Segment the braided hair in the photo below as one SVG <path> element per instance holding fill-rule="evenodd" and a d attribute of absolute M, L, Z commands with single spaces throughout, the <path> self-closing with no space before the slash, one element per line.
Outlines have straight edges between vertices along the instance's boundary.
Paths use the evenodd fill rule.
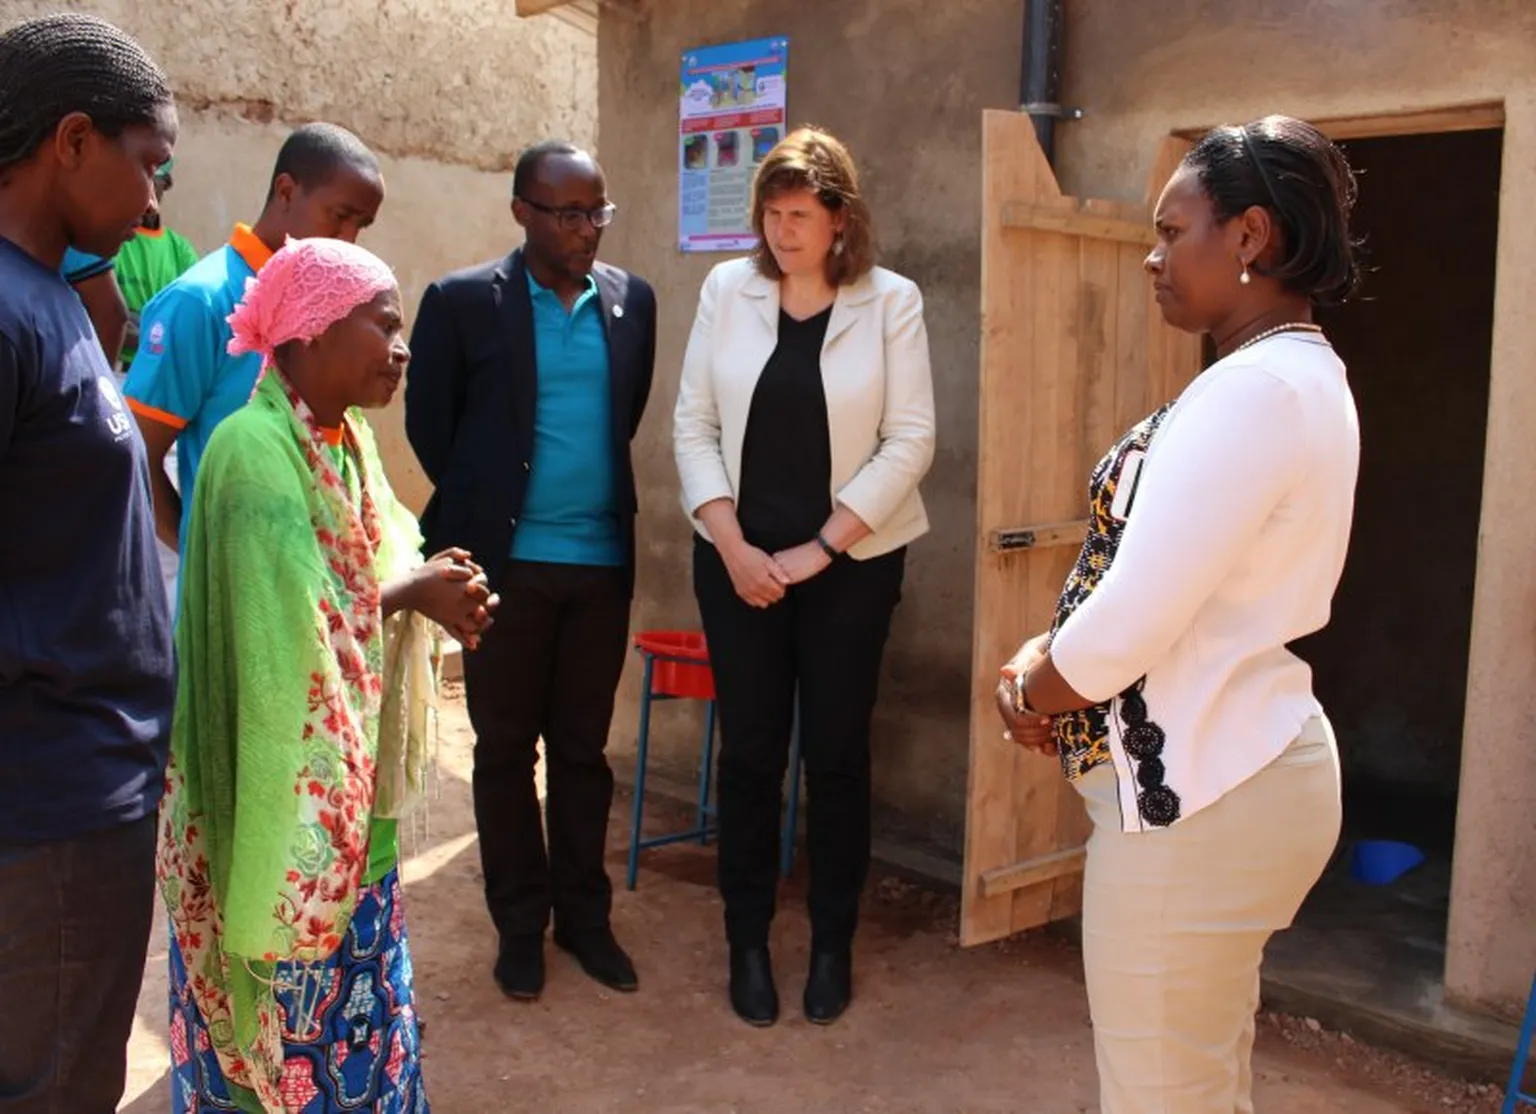
<path fill-rule="evenodd" d="M 63 13 L 27 20 L 0 32 L 0 173 L 28 160 L 69 113 L 87 114 L 96 130 L 114 139 L 132 125 L 153 124 L 161 110 L 174 102 L 167 76 L 131 36 L 100 18 L 76 13 Z"/>
<path fill-rule="evenodd" d="M 1226 222 L 1256 205 L 1269 211 L 1282 233 L 1283 256 L 1266 271 L 1288 288 L 1323 306 L 1345 302 L 1357 289 L 1361 276 L 1356 243 L 1351 234 L 1350 219 L 1357 195 L 1356 179 L 1343 152 L 1315 127 L 1293 117 L 1271 116 L 1243 126 L 1223 126 L 1207 134 L 1184 159 L 1194 169 L 1219 221 Z"/>

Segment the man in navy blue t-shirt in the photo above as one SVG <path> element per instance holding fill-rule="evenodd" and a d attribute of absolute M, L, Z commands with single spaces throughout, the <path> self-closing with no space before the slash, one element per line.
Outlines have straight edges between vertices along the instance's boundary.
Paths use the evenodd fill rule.
<path fill-rule="evenodd" d="M 154 201 L 153 172 L 171 156 L 178 126 L 166 78 L 132 38 L 101 20 L 70 14 L 25 21 L 0 34 L 0 373 L 0 915 L 0 1111 L 108 1113 L 117 1106 L 153 911 L 156 820 L 175 698 L 169 608 L 160 580 L 145 450 L 82 303 L 59 272 L 67 247 L 113 256 Z"/>

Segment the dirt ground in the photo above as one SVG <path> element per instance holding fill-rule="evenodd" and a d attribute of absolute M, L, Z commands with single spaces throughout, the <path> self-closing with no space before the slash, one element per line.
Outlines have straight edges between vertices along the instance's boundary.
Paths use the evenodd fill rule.
<path fill-rule="evenodd" d="M 712 885 L 714 850 L 683 844 L 647 853 L 636 892 L 616 891 L 615 928 L 640 970 L 640 993 L 615 995 L 587 979 L 567 956 L 551 948 L 546 995 L 534 1005 L 505 1000 L 489 977 L 496 945 L 482 899 L 468 778 L 472 737 L 457 698 L 444 710 L 441 797 L 431 804 L 431 837 L 405 846 L 408 914 L 421 1013 L 428 1023 L 423 1066 L 435 1114 L 665 1112 L 669 1114 L 780 1114 L 812 1112 L 1091 1114 L 1098 1111 L 1088 1016 L 1077 949 L 1047 932 L 963 952 L 954 945 L 955 899 L 877 872 L 856 949 L 856 1002 L 838 1025 L 823 1029 L 806 1024 L 797 1011 L 809 944 L 799 876 L 786 889 L 773 941 L 785 1017 L 773 1030 L 753 1030 L 735 1019 L 725 999 L 720 907 Z M 1263 1017 L 1256 1056 L 1257 1108 L 1264 1114 L 1496 1114 L 1497 1088 L 1456 1082 L 1298 1018 Z M 125 1114 L 169 1114 L 164 931 L 153 940 L 130 1055 Z M 610 874 L 621 882 L 629 798 L 621 793 L 611 827 Z M 646 821 L 662 831 L 669 809 L 650 809 Z"/>

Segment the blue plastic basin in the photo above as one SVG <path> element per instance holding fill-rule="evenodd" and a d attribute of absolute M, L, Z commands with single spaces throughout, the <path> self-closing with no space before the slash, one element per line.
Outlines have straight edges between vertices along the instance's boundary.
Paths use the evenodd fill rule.
<path fill-rule="evenodd" d="M 1355 843 L 1351 866 L 1351 874 L 1357 881 L 1370 885 L 1387 885 L 1424 862 L 1426 857 L 1423 851 L 1413 845 L 1404 842 L 1385 840 L 1362 840 Z"/>

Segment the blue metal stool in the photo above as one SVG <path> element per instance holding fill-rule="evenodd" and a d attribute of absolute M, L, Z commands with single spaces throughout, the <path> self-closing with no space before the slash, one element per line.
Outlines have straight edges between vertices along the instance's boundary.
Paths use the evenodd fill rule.
<path fill-rule="evenodd" d="M 703 635 L 697 632 L 651 631 L 636 635 L 635 648 L 644 661 L 626 887 L 636 889 L 639 851 L 692 840 L 706 846 L 715 829 L 712 819 L 716 810 L 711 800 L 716 712 L 714 685 Z M 651 837 L 641 838 L 652 702 L 681 699 L 701 699 L 707 702 L 700 761 L 694 825 L 688 829 Z M 780 869 L 787 878 L 792 873 L 800 787 L 800 747 L 797 721 L 791 742 L 787 807 L 781 838 Z"/>
<path fill-rule="evenodd" d="M 1536 978 L 1532 985 L 1520 1033 L 1515 1056 L 1508 1083 L 1502 1114 L 1514 1114 L 1521 1102 L 1536 1104 L 1536 1097 L 1520 1090 L 1530 1056 L 1533 1038 L 1536 1033 Z"/>

